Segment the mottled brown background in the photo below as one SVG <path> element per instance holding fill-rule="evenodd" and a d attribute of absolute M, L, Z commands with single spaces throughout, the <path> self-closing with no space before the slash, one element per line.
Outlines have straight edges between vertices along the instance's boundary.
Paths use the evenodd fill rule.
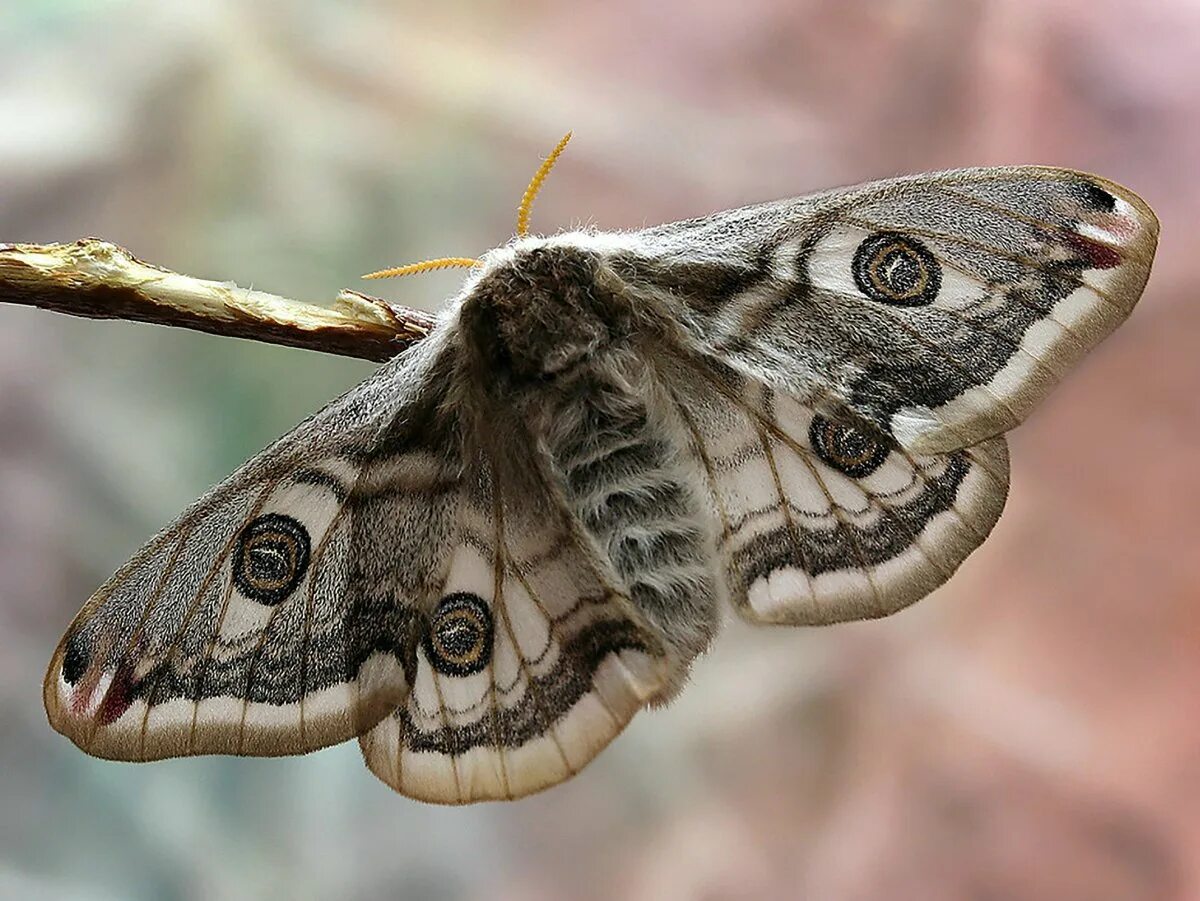
<path fill-rule="evenodd" d="M 40 704 L 41 671 L 63 627 L 94 586 L 187 501 L 294 422 L 371 370 L 366 364 L 147 326 L 80 322 L 29 309 L 0 308 L 0 896 L 54 898 L 358 897 L 548 899 L 638 898 L 999 899 L 1106 901 L 1200 897 L 1200 487 L 1196 466 L 1200 436 L 1200 246 L 1200 5 L 1192 0 L 710 0 L 483 3 L 185 0 L 8 0 L 0 17 L 0 240 L 49 241 L 98 234 L 174 269 L 323 301 L 370 269 L 429 256 L 475 254 L 510 235 L 515 203 L 536 161 L 568 127 L 577 136 L 535 210 L 535 227 L 550 231 L 581 221 L 623 228 L 890 174 L 969 164 L 1037 162 L 1094 170 L 1135 188 L 1158 210 L 1164 227 L 1159 261 L 1138 311 L 1013 437 L 1013 492 L 1000 526 L 949 587 L 892 620 L 820 630 L 755 630 L 733 623 L 673 709 L 643 716 L 576 781 L 519 804 L 438 810 L 394 796 L 362 769 L 354 745 L 288 761 L 205 759 L 134 766 L 90 760 L 48 729 Z M 460 276 L 442 273 L 386 286 L 394 300 L 433 308 Z"/>

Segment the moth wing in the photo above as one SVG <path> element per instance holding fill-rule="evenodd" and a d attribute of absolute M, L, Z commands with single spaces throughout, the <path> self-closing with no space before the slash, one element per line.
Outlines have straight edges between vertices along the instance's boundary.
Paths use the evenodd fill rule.
<path fill-rule="evenodd" d="M 436 574 L 441 526 L 451 513 L 436 490 L 452 450 L 447 433 L 428 434 L 384 458 L 379 452 L 428 421 L 437 379 L 433 340 L 390 364 L 251 460 L 190 507 L 123 566 L 86 602 L 53 654 L 44 683 L 44 701 L 51 725 L 89 753 L 106 758 L 142 760 L 203 753 L 270 755 L 298 753 L 345 740 L 370 727 L 405 696 L 412 681 L 411 654 L 419 618 L 415 600 Z M 360 501 L 381 490 L 409 498 L 402 516 L 385 528 L 368 520 Z"/>
<path fill-rule="evenodd" d="M 801 402 L 727 369 L 689 367 L 666 374 L 683 432 L 718 519 L 718 550 L 733 606 L 746 619 L 760 623 L 815 625 L 885 616 L 909 605 L 942 584 L 989 533 L 1002 511 L 1008 487 L 1008 458 L 1003 437 L 945 454 L 916 455 L 885 439 L 828 418 Z"/>
<path fill-rule="evenodd" d="M 425 800 L 452 803 L 521 796 L 577 773 L 666 682 L 667 659 L 661 640 L 614 588 L 615 580 L 558 501 L 534 479 L 503 496 L 494 486 L 486 458 L 464 463 L 456 411 L 445 404 L 451 379 L 436 334 L 276 443 L 191 507 L 115 574 L 84 606 L 51 659 L 43 691 L 51 724 L 90 754 L 135 761 L 205 753 L 272 755 L 300 753 L 359 736 L 369 768 L 398 791 Z"/>
<path fill-rule="evenodd" d="M 662 640 L 622 593 L 607 561 L 600 559 L 562 504 L 534 482 L 517 491 L 501 487 L 486 464 L 463 482 L 458 525 L 441 594 L 415 656 L 412 693 L 359 741 L 369 769 L 395 790 L 421 800 L 451 804 L 522 797 L 574 775 L 620 732 L 640 707 L 656 698 L 667 683 L 670 662 Z"/>
<path fill-rule="evenodd" d="M 928 455 L 971 446 L 1017 426 L 1074 363 L 1126 318 L 1142 293 L 1156 248 L 1159 223 L 1150 208 L 1130 190 L 1098 177 L 1061 169 L 1021 167 L 965 170 L 897 179 L 734 211 L 635 233 L 632 252 L 613 258 L 620 276 L 668 302 L 693 345 L 739 371 L 824 409 L 865 421 L 912 452 Z"/>

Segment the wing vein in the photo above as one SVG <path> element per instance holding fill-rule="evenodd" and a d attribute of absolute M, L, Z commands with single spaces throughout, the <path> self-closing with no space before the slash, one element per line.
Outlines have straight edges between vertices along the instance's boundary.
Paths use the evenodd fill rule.
<path fill-rule="evenodd" d="M 491 706 L 491 736 L 499 760 L 502 786 L 504 797 L 512 801 L 513 795 L 511 790 L 506 757 L 499 730 L 500 705 L 497 693 L 495 669 L 495 651 L 494 646 L 490 652 L 487 665 Z M 507 562 L 507 556 L 503 534 L 503 501 L 498 490 L 493 497 L 495 532 L 495 546 L 493 564 L 493 596 L 497 608 L 504 606 L 504 590 Z"/>
<path fill-rule="evenodd" d="M 548 710 L 544 697 L 530 669 L 523 650 L 516 637 L 506 605 L 499 605 L 506 631 L 519 665 L 526 678 L 527 690 L 534 698 L 540 710 Z M 514 563 L 511 570 L 522 584 L 526 592 L 547 618 L 553 636 L 558 637 L 551 617 L 535 595 L 519 567 Z M 566 754 L 556 727 L 557 721 L 548 724 L 548 733 L 568 773 L 574 776 L 575 772 Z M 507 545 L 507 537 L 502 516 L 497 521 L 497 537 L 506 558 L 511 560 L 511 552 Z M 503 498 L 501 484 L 494 466 L 489 466 L 493 477 L 492 484 L 499 503 L 502 507 Z M 560 651 L 566 648 L 560 644 Z"/>
<path fill-rule="evenodd" d="M 1062 232 L 1065 227 L 1059 224 L 1048 222 L 956 189 L 950 186 L 944 186 L 943 190 L 952 197 L 980 208 L 1032 226 L 1052 232 Z M 1125 258 L 1143 265 L 1149 265 L 1151 261 L 1133 252 L 1129 245 L 1110 242 L 1097 238 L 1089 237 L 1088 240 L 1111 250 L 1120 251 Z"/>
<path fill-rule="evenodd" d="M 212 581 L 220 571 L 229 553 L 239 538 L 241 530 L 239 527 L 227 541 L 219 554 L 207 571 L 168 647 L 162 657 L 161 666 L 169 665 L 171 657 L 176 650 Z M 146 702 L 139 740 L 139 757 L 144 758 L 149 715 L 151 710 L 155 705 L 153 700 L 162 678 L 161 668 L 153 680 L 146 694 Z M 243 525 L 255 516 L 261 509 L 270 493 L 278 483 L 277 478 L 267 482 L 257 495 L 249 516 L 242 519 Z"/>

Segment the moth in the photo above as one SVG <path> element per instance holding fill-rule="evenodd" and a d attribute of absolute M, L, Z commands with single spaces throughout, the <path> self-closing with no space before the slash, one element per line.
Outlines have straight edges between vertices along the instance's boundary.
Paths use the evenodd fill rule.
<path fill-rule="evenodd" d="M 260 453 L 184 511 L 94 594 L 67 630 L 48 667 L 43 696 L 51 725 L 93 756 L 140 761 L 194 754 L 296 755 L 357 737 L 369 770 L 402 795 L 442 804 L 518 798 L 574 776 L 643 708 L 669 703 L 715 636 L 726 605 L 754 624 L 820 625 L 889 615 L 942 585 L 994 527 L 1005 501 L 1009 477 L 1005 432 L 1020 424 L 1070 367 L 1128 316 L 1148 280 L 1159 223 L 1142 199 L 1114 182 L 1062 168 L 971 168 L 882 181 L 633 231 L 577 230 L 546 237 L 527 234 L 528 191 L 516 237 L 477 260 L 458 260 L 472 268 L 430 335 Z"/>

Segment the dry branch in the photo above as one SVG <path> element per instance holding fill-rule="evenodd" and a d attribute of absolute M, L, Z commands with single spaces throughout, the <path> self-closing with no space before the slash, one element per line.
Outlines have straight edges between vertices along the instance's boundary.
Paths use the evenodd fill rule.
<path fill-rule="evenodd" d="M 329 308 L 218 282 L 193 278 L 143 263 L 121 247 L 99 239 L 86 238 L 71 244 L 0 244 L 0 302 L 22 304 L 87 318 L 120 319 L 161 324 L 384 362 L 428 334 L 434 322 L 433 316 L 344 289 Z"/>

